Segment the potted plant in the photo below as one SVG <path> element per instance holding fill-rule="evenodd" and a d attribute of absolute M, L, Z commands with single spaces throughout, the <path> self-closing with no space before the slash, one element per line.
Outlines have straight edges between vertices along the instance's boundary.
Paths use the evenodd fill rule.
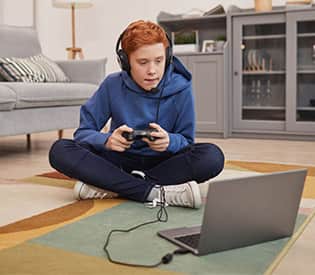
<path fill-rule="evenodd" d="M 197 52 L 199 47 L 199 43 L 198 32 L 197 30 L 181 30 L 183 31 L 172 32 L 172 34 L 173 48 L 175 53 L 186 52 Z"/>

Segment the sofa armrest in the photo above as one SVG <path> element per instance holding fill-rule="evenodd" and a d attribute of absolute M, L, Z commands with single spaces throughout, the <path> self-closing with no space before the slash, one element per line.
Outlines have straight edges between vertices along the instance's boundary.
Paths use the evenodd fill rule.
<path fill-rule="evenodd" d="M 102 59 L 92 60 L 75 60 L 55 61 L 61 67 L 65 74 L 69 77 L 71 82 L 85 82 L 94 84 L 98 85 L 102 82 L 105 77 L 105 68 L 107 61 L 106 57 Z"/>

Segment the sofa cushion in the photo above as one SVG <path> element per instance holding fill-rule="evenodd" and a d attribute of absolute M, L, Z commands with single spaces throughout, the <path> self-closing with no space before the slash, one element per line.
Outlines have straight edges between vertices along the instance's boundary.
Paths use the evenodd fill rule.
<path fill-rule="evenodd" d="M 8 81 L 4 79 L 0 73 L 0 82 L 6 81 Z"/>
<path fill-rule="evenodd" d="M 1 39 L 0 48 L 0 57 L 13 57 L 11 56 L 20 57 L 24 57 L 36 55 L 41 53 L 41 49 L 37 35 L 37 33 L 34 28 L 28 27 L 20 27 L 16 26 L 0 25 L 0 35 Z"/>
<path fill-rule="evenodd" d="M 0 84 L 0 111 L 6 111 L 11 110 L 15 107 L 16 101 L 16 93 L 8 87 L 5 86 Z"/>
<path fill-rule="evenodd" d="M 61 68 L 54 62 L 48 58 L 41 54 L 38 55 L 25 58 L 18 58 L 14 57 L 0 58 L 0 73 L 2 77 L 9 81 L 16 82 L 68 82 L 69 78 L 65 75 Z"/>
<path fill-rule="evenodd" d="M 36 83 L 6 82 L 1 83 L 13 90 L 16 94 L 16 99 L 17 97 L 15 108 L 18 109 L 37 107 L 66 106 L 71 105 L 80 105 L 84 103 L 96 90 L 97 86 L 93 84 L 79 83 Z"/>

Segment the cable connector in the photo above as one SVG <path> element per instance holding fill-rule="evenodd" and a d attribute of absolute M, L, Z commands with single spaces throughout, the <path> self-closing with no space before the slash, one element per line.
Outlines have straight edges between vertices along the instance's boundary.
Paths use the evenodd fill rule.
<path fill-rule="evenodd" d="M 166 202 L 162 203 L 158 198 L 154 198 L 152 202 L 149 202 L 145 203 L 145 206 L 149 208 L 154 208 L 158 206 L 166 207 L 169 205 Z"/>
<path fill-rule="evenodd" d="M 185 254 L 190 253 L 192 252 L 184 248 L 180 248 L 176 250 L 172 253 L 175 254 Z"/>
<path fill-rule="evenodd" d="M 167 254 L 166 255 L 162 257 L 161 261 L 163 264 L 167 264 L 171 262 L 173 258 L 173 254 L 169 253 Z"/>
<path fill-rule="evenodd" d="M 176 249 L 173 253 L 169 253 L 163 256 L 161 260 L 161 263 L 166 264 L 170 263 L 172 261 L 173 257 L 173 255 L 181 255 L 185 254 L 190 253 L 190 251 L 184 248 L 180 248 Z"/>

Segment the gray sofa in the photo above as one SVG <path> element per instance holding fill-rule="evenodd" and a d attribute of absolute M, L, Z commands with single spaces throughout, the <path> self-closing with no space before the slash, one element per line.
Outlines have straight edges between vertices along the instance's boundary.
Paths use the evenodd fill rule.
<path fill-rule="evenodd" d="M 80 105 L 86 101 L 96 90 L 99 83 L 105 78 L 105 72 L 106 58 L 98 60 L 73 60 L 56 62 L 62 69 L 69 78 L 71 82 L 59 83 L 37 83 L 7 82 L 2 78 L 0 82 L 0 136 L 8 136 L 13 135 L 28 134 L 28 142 L 30 142 L 30 133 L 71 128 L 76 128 L 79 123 L 79 113 Z M 40 54 L 41 50 L 36 31 L 31 28 L 0 25 L 0 57 L 26 57 Z"/>

